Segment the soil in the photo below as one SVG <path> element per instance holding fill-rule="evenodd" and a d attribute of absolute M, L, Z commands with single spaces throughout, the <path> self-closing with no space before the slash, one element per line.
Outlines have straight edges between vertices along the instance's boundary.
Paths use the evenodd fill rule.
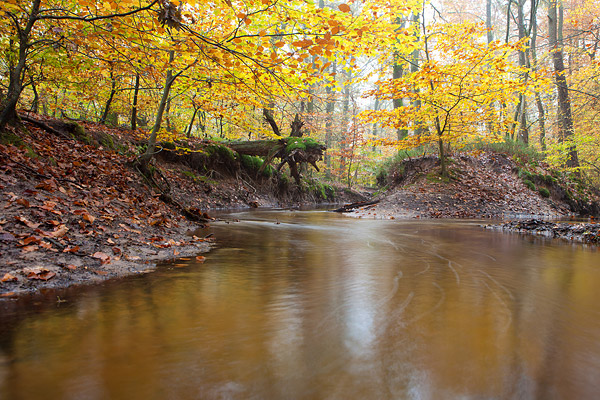
<path fill-rule="evenodd" d="M 186 164 L 168 161 L 168 157 L 158 157 L 155 165 L 163 182 L 169 186 L 169 202 L 164 201 L 164 191 L 147 184 L 133 163 L 140 140 L 127 129 L 110 129 L 103 125 L 79 122 L 86 129 L 84 134 L 70 124 L 36 115 L 35 120 L 41 120 L 53 129 L 44 129 L 38 124 L 25 123 L 27 132 L 12 132 L 23 141 L 18 145 L 0 144 L 0 279 L 0 299 L 48 288 L 59 288 L 149 272 L 160 262 L 188 257 L 202 260 L 213 244 L 206 229 L 212 220 L 209 214 L 214 209 L 285 206 L 314 204 L 323 200 L 292 183 L 285 186 L 273 179 L 259 178 L 241 168 L 212 168 L 202 173 Z M 341 201 L 354 201 L 361 198 L 359 194 L 338 190 Z M 182 206 L 186 208 L 187 218 L 182 215 Z"/>
<path fill-rule="evenodd" d="M 564 198 L 564 190 L 552 184 L 539 183 L 537 190 L 531 190 L 518 175 L 519 167 L 505 154 L 488 152 L 479 154 L 456 153 L 452 158 L 449 178 L 444 178 L 439 175 L 439 158 L 431 156 L 405 160 L 388 179 L 388 188 L 377 196 L 378 203 L 354 210 L 347 214 L 361 218 L 380 218 L 385 219 L 408 218 L 454 218 L 495 219 L 520 218 L 537 216 L 543 218 L 559 218 L 574 213 L 570 205 Z M 550 195 L 547 199 L 539 191 L 540 187 L 545 187 Z"/>

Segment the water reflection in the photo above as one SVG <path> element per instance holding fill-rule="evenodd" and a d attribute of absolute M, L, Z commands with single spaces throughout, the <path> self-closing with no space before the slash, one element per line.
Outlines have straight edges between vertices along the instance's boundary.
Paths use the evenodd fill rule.
<path fill-rule="evenodd" d="M 97 399 L 230 398 L 234 399 L 495 398 L 594 398 L 600 386 L 600 288 L 599 254 L 590 249 L 537 238 L 489 232 L 465 222 L 372 221 L 348 219 L 330 213 L 279 211 L 234 216 L 248 221 L 213 228 L 223 246 L 209 255 L 205 263 L 177 269 L 167 265 L 157 273 L 97 287 L 58 293 L 70 302 L 55 305 L 56 293 L 15 303 L 3 302 L 0 330 L 0 399 Z"/>

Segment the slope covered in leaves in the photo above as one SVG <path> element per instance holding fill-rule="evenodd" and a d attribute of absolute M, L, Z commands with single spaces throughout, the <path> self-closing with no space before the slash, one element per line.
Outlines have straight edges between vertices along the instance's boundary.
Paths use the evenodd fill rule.
<path fill-rule="evenodd" d="M 158 199 L 142 182 L 139 174 L 127 166 L 127 158 L 111 150 L 86 144 L 73 139 L 52 135 L 34 126 L 27 126 L 31 134 L 23 136 L 25 146 L 0 145 L 0 206 L 2 213 L 0 224 L 0 291 L 4 295 L 25 290 L 35 290 L 38 286 L 52 287 L 97 280 L 144 271 L 151 267 L 147 262 L 195 255 L 208 249 L 204 239 L 185 235 L 186 231 L 194 228 L 177 212 Z"/>
<path fill-rule="evenodd" d="M 535 174 L 522 172 L 515 162 L 505 154 L 492 152 L 475 154 L 457 153 L 452 157 L 449 169 L 451 178 L 445 178 L 439 175 L 439 158 L 431 156 L 404 160 L 392 168 L 387 180 L 387 190 L 380 195 L 381 201 L 377 204 L 357 210 L 355 214 L 362 217 L 391 218 L 413 217 L 418 218 L 491 218 L 495 219 L 531 216 L 551 217 L 556 218 L 580 211 L 584 211 L 582 207 L 593 207 L 593 201 L 586 204 L 577 203 L 574 199 L 568 200 L 571 191 L 568 187 L 569 183 L 558 184 L 558 180 L 541 166 Z"/>

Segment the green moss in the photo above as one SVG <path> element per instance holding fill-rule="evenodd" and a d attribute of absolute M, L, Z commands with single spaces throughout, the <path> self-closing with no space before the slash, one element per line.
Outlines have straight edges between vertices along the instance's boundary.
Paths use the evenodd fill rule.
<path fill-rule="evenodd" d="M 93 142 L 90 136 L 86 132 L 84 127 L 79 124 L 75 122 L 66 122 L 66 128 L 73 138 L 77 140 L 86 144 L 91 145 Z M 102 134 L 101 142 L 104 137 L 110 135 Z M 107 147 L 109 146 L 104 146 Z"/>
<path fill-rule="evenodd" d="M 528 171 L 524 169 L 521 169 L 519 172 L 518 176 L 524 181 L 528 180 L 529 181 L 533 181 L 534 179 L 534 175 Z"/>
<path fill-rule="evenodd" d="M 22 146 L 24 143 L 22 139 L 17 135 L 11 132 L 7 132 L 3 134 L 1 132 L 0 135 L 0 143 L 6 145 Z"/>
<path fill-rule="evenodd" d="M 431 172 L 426 175 L 426 179 L 430 182 L 435 183 L 450 183 L 451 177 L 449 171 L 449 176 L 443 176 L 439 174 L 441 173 L 435 172 Z"/>
<path fill-rule="evenodd" d="M 174 150 L 176 149 L 176 145 L 175 143 L 171 141 L 168 142 L 164 141 L 166 142 L 161 142 L 161 146 L 166 149 L 170 150 Z"/>
<path fill-rule="evenodd" d="M 539 192 L 541 196 L 545 198 L 549 198 L 550 196 L 550 192 L 547 188 L 541 187 L 543 188 L 539 188 Z"/>
<path fill-rule="evenodd" d="M 236 157 L 234 152 L 228 147 L 223 145 L 215 144 L 211 144 L 205 147 L 206 154 L 207 152 L 209 156 L 217 156 L 225 159 L 229 161 L 235 161 Z"/>
<path fill-rule="evenodd" d="M 534 190 L 535 192 L 536 187 L 534 183 L 531 180 L 525 179 L 524 178 L 523 182 L 530 190 Z"/>
<path fill-rule="evenodd" d="M 286 152 L 291 152 L 295 150 L 309 150 L 314 148 L 318 148 L 320 145 L 318 142 L 311 138 L 290 137 L 286 139 Z"/>
<path fill-rule="evenodd" d="M 303 190 L 304 190 L 312 194 L 316 197 L 324 201 L 333 200 L 335 197 L 335 192 L 334 188 L 330 185 L 323 183 L 316 179 L 306 179 L 302 181 Z"/>
<path fill-rule="evenodd" d="M 262 167 L 265 161 L 261 157 L 257 156 L 244 155 L 240 155 L 239 158 L 243 168 L 253 172 L 258 172 Z M 270 164 L 262 171 L 262 175 L 268 177 L 272 176 L 275 172 L 275 170 Z"/>

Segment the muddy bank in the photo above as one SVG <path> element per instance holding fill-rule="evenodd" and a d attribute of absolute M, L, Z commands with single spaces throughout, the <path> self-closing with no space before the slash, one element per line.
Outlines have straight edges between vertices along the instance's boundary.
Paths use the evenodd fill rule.
<path fill-rule="evenodd" d="M 556 179 L 541 170 L 536 176 L 545 177 L 534 184 L 526 179 L 517 165 L 507 155 L 489 152 L 476 155 L 461 153 L 455 154 L 451 160 L 449 177 L 440 177 L 439 172 L 439 158 L 432 156 L 410 159 L 404 161 L 394 168 L 381 184 L 386 185 L 374 199 L 379 203 L 351 210 L 348 215 L 363 218 L 395 219 L 400 218 L 453 218 L 498 219 L 531 217 L 550 218 L 560 218 L 574 213 L 563 188 L 556 184 Z"/>
<path fill-rule="evenodd" d="M 535 235 L 553 238 L 557 238 L 566 240 L 592 244 L 600 244 L 600 223 L 557 223 L 535 219 L 520 221 L 512 221 L 498 225 L 486 225 L 485 229 L 500 230 L 506 232 L 511 232 Z"/>

